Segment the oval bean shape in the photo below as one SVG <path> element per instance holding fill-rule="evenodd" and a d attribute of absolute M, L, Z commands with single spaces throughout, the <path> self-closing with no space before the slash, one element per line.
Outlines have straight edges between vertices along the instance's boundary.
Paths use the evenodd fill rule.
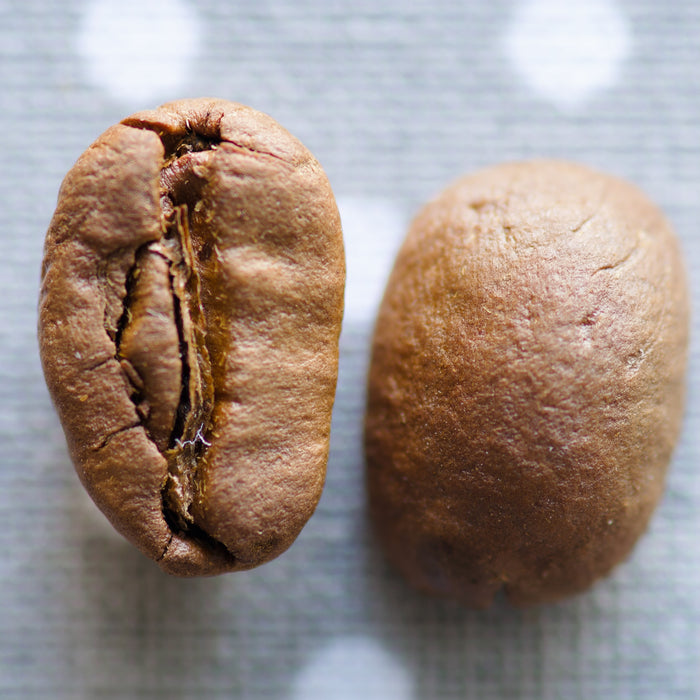
<path fill-rule="evenodd" d="M 689 320 L 688 290 L 678 242 L 659 210 L 631 185 L 572 163 L 540 161 L 498 166 L 459 180 L 419 212 L 398 255 L 377 320 L 371 365 L 365 437 L 371 511 L 378 534 L 391 561 L 418 588 L 478 607 L 486 607 L 501 588 L 515 604 L 541 603 L 584 590 L 626 556 L 644 529 L 662 493 L 665 473 L 681 426 Z"/>
<path fill-rule="evenodd" d="M 44 374 L 62 423 L 75 467 L 86 489 L 117 530 L 171 574 L 207 575 L 256 566 L 280 554 L 291 544 L 316 507 L 324 482 L 336 380 L 345 273 L 341 226 L 333 194 L 323 170 L 306 148 L 270 117 L 241 105 L 212 98 L 177 101 L 130 117 L 107 130 L 79 159 L 63 182 L 45 245 L 40 299 L 39 338 Z"/>

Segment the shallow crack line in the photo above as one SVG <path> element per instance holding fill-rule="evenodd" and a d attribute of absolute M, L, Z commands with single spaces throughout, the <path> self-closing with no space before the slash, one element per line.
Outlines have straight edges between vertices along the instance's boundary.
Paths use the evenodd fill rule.
<path fill-rule="evenodd" d="M 122 433 L 133 429 L 141 426 L 141 421 L 136 422 L 122 427 L 113 431 L 105 436 L 100 443 L 100 444 L 93 448 L 94 451 L 99 451 L 105 448 L 114 437 Z"/>
<path fill-rule="evenodd" d="M 636 250 L 636 247 L 630 250 L 625 256 L 616 262 L 604 265 L 598 268 L 593 272 L 591 276 L 594 276 L 598 273 L 602 271 L 611 270 L 615 269 L 628 262 Z"/>
<path fill-rule="evenodd" d="M 259 155 L 268 156 L 278 160 L 290 167 L 294 167 L 294 163 L 293 163 L 279 155 L 269 152 L 253 148 L 253 147 L 234 141 L 230 139 L 221 138 L 220 143 L 228 143 L 242 150 L 250 152 Z"/>
<path fill-rule="evenodd" d="M 158 558 L 154 561 L 158 562 L 162 561 L 166 555 L 171 545 L 174 538 L 174 533 L 170 532 L 168 541 L 167 542 L 162 552 Z"/>
<path fill-rule="evenodd" d="M 597 211 L 587 217 L 580 223 L 576 227 L 571 230 L 571 233 L 577 233 L 582 230 L 584 226 L 585 226 L 589 223 L 596 217 L 598 212 Z"/>
<path fill-rule="evenodd" d="M 85 371 L 93 371 L 103 366 L 111 361 L 119 361 L 113 356 L 109 356 L 104 359 L 99 361 L 93 365 L 87 367 Z"/>

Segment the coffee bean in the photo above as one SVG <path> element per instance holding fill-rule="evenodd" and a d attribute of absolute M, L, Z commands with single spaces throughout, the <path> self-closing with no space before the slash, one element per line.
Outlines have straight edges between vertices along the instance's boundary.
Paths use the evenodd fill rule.
<path fill-rule="evenodd" d="M 324 481 L 336 377 L 345 270 L 339 214 L 325 174 L 308 150 L 271 118 L 237 103 L 194 98 L 133 115 L 107 130 L 79 159 L 64 180 L 45 244 L 40 303 L 39 338 L 45 377 L 58 412 L 78 475 L 94 500 L 117 529 L 168 572 L 179 575 L 204 575 L 253 567 L 282 553 L 292 542 L 315 509 Z"/>
<path fill-rule="evenodd" d="M 420 210 L 400 251 L 380 310 L 373 342 L 365 432 L 371 514 L 388 557 L 416 588 L 484 608 L 501 589 L 516 604 L 542 603 L 582 591 L 627 556 L 644 530 L 662 494 L 666 470 L 681 428 L 689 325 L 689 295 L 679 243 L 661 212 L 633 185 L 578 165 L 553 160 L 499 165 L 460 179 Z"/>

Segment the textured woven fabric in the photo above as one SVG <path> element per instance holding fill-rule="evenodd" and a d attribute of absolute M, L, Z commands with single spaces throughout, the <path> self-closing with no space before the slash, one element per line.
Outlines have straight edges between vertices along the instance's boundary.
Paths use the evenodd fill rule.
<path fill-rule="evenodd" d="M 700 325 L 695 315 L 685 430 L 673 462 L 665 498 L 632 557 L 590 592 L 559 604 L 520 612 L 499 600 L 490 611 L 473 612 L 414 593 L 390 570 L 377 550 L 366 522 L 361 439 L 365 373 L 373 318 L 397 247 L 411 217 L 421 204 L 459 174 L 504 160 L 548 155 L 578 160 L 636 182 L 665 210 L 683 241 L 696 308 L 700 308 L 700 41 L 700 5 L 694 0 L 584 0 L 568 3 L 549 0 L 331 2 L 320 0 L 216 2 L 212 0 L 0 0 L 0 131 L 2 135 L 0 257 L 0 553 L 0 697 L 5 698 L 223 698 L 432 700 L 436 698 L 639 699 L 700 698 Z M 328 173 L 341 207 L 348 257 L 347 306 L 327 486 L 317 511 L 294 546 L 275 562 L 252 572 L 202 580 L 170 579 L 115 534 L 82 491 L 68 459 L 63 436 L 43 383 L 35 338 L 37 292 L 42 243 L 63 174 L 100 132 L 129 113 L 176 97 L 206 95 L 240 101 L 271 114 L 311 149 Z"/>

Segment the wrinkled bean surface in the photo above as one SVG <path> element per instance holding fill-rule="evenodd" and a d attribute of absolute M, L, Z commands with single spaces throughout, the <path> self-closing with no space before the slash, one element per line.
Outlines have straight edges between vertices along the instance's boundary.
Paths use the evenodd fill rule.
<path fill-rule="evenodd" d="M 285 551 L 313 511 L 323 486 L 337 370 L 338 339 L 343 307 L 344 263 L 340 223 L 333 195 L 322 169 L 305 147 L 268 116 L 243 106 L 219 100 L 184 100 L 131 116 L 99 137 L 66 176 L 46 239 L 40 302 L 39 339 L 45 376 L 60 417 L 76 469 L 87 490 L 117 529 L 169 572 L 182 575 L 210 574 L 255 566 Z"/>

